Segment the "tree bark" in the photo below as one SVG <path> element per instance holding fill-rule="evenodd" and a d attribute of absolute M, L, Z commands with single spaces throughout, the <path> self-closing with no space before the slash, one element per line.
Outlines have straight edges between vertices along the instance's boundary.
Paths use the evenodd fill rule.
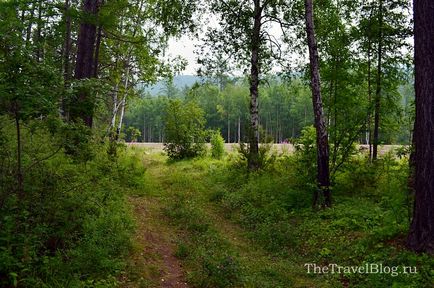
<path fill-rule="evenodd" d="M 237 135 L 238 133 L 237 137 L 238 136 L 237 140 L 238 138 L 238 143 L 241 143 L 241 124 L 240 115 L 238 118 L 238 130 L 237 133 L 238 131 Z"/>
<path fill-rule="evenodd" d="M 371 116 L 371 111 L 372 113 L 371 107 L 372 99 L 371 78 L 371 41 L 372 40 L 368 39 L 368 105 L 367 126 L 367 141 L 366 141 L 369 146 L 369 160 L 372 160 L 372 154 L 373 156 L 372 149 L 372 137 Z"/>
<path fill-rule="evenodd" d="M 125 110 L 126 104 L 126 100 L 128 88 L 129 78 L 130 69 L 129 65 L 129 61 L 127 61 L 127 69 L 125 77 L 124 89 L 125 89 L 124 95 L 121 102 L 121 109 L 120 113 L 118 126 L 116 132 L 116 140 L 118 140 L 121 132 L 123 121 Z"/>
<path fill-rule="evenodd" d="M 26 46 L 27 48 L 30 44 L 30 41 L 32 29 L 34 18 L 33 20 L 35 8 L 35 3 L 32 3 L 32 7 L 30 11 L 29 23 L 27 24 L 26 39 Z"/>
<path fill-rule="evenodd" d="M 21 133 L 20 125 L 19 108 L 19 104 L 15 103 L 14 111 L 15 117 L 15 121 L 17 141 L 17 189 L 18 195 L 21 199 L 24 198 L 24 178 L 22 168 L 22 154 Z"/>
<path fill-rule="evenodd" d="M 35 57 L 37 62 L 40 62 L 42 57 L 42 54 L 41 49 L 43 46 L 42 42 L 41 44 L 42 32 L 42 24 L 43 26 L 42 19 L 42 10 L 43 12 L 42 5 L 42 0 L 40 0 L 38 3 L 38 18 L 36 34 L 35 41 L 36 46 Z"/>
<path fill-rule="evenodd" d="M 329 173 L 329 150 L 327 130 L 321 95 L 320 83 L 319 62 L 318 50 L 315 35 L 313 13 L 313 0 L 305 0 L 305 13 L 307 41 L 309 49 L 310 68 L 311 76 L 312 99 L 313 103 L 314 116 L 317 140 L 317 178 L 318 190 L 314 195 L 313 206 L 318 205 L 318 192 L 321 191 L 324 197 L 324 204 L 327 208 L 331 206 L 330 180 Z"/>
<path fill-rule="evenodd" d="M 372 159 L 373 161 L 377 160 L 378 156 L 379 132 L 380 119 L 381 99 L 382 85 L 381 87 L 382 73 L 382 49 L 383 25 L 383 1 L 379 0 L 379 24 L 378 47 L 378 55 L 377 73 L 375 102 L 374 115 L 374 123 L 373 144 Z"/>
<path fill-rule="evenodd" d="M 228 131 L 227 132 L 227 143 L 231 143 L 230 140 L 230 121 L 229 114 L 228 112 L 227 121 L 227 127 Z"/>
<path fill-rule="evenodd" d="M 70 0 L 65 0 L 64 6 L 65 34 L 64 44 L 63 51 L 64 64 L 63 69 L 64 83 L 64 87 L 66 90 L 69 86 L 71 78 L 70 60 L 71 48 L 71 17 L 69 14 L 70 4 Z M 67 105 L 65 100 L 62 96 L 61 103 L 61 113 L 66 119 L 68 118 Z"/>
<path fill-rule="evenodd" d="M 259 83 L 259 75 L 260 71 L 259 62 L 260 39 L 262 8 L 260 5 L 260 0 L 254 0 L 254 24 L 251 39 L 251 61 L 250 84 L 250 138 L 248 165 L 249 170 L 257 170 L 259 167 L 259 161 L 258 157 L 259 149 L 259 126 L 258 103 L 258 99 L 259 93 L 258 89 Z"/>
<path fill-rule="evenodd" d="M 417 252 L 426 252 L 434 255 L 434 3 L 430 0 L 414 0 L 414 7 L 415 75 L 416 111 L 416 115 L 414 127 L 414 184 L 415 197 L 413 217 L 407 241 L 408 248 Z"/>
<path fill-rule="evenodd" d="M 76 80 L 89 79 L 94 76 L 95 50 L 96 40 L 96 27 L 95 20 L 98 13 L 98 0 L 84 0 L 83 11 L 86 15 L 85 20 L 81 24 L 78 39 L 76 64 L 74 76 Z M 88 91 L 81 91 L 70 107 L 70 116 L 73 121 L 82 120 L 86 126 L 91 127 L 93 123 L 94 103 L 89 94 Z"/>

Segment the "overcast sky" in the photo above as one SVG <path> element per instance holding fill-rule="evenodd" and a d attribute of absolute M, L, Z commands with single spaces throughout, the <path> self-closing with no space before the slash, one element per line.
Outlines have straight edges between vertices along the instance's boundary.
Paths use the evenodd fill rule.
<path fill-rule="evenodd" d="M 191 38 L 185 35 L 176 40 L 172 38 L 169 42 L 169 47 L 168 51 L 169 57 L 180 56 L 187 60 L 188 64 L 185 71 L 180 74 L 187 75 L 196 75 L 196 70 L 200 67 L 196 63 L 196 56 L 194 53 L 195 48 L 194 45 L 200 42 L 196 39 Z"/>

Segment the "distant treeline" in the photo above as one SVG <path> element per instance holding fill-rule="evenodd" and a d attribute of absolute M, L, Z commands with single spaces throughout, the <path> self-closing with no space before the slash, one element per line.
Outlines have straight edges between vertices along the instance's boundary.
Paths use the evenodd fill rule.
<path fill-rule="evenodd" d="M 247 141 L 249 122 L 249 87 L 248 80 L 243 78 L 227 79 L 222 83 L 209 81 L 204 83 L 197 83 L 191 87 L 180 88 L 169 81 L 163 82 L 157 95 L 152 95 L 148 92 L 142 92 L 140 97 L 132 101 L 127 109 L 124 130 L 125 136 L 127 141 L 135 140 L 141 142 L 164 142 L 164 122 L 167 103 L 172 99 L 180 99 L 184 101 L 194 101 L 203 109 L 207 123 L 206 128 L 220 131 L 226 142 L 233 143 L 241 141 Z M 302 129 L 307 126 L 313 125 L 313 118 L 311 94 L 308 84 L 302 76 L 286 79 L 275 76 L 271 76 L 264 79 L 260 91 L 259 103 L 260 127 L 260 137 L 262 142 L 268 142 L 281 143 L 300 136 Z M 367 126 L 365 121 L 368 109 L 366 96 L 363 90 L 356 90 L 340 97 L 325 92 L 325 107 L 331 139 L 338 142 L 340 138 L 350 135 L 356 137 L 358 142 L 362 144 L 368 144 Z M 411 131 L 412 105 L 414 98 L 414 92 L 410 83 L 400 83 L 388 97 L 384 99 L 385 103 L 380 130 L 380 144 L 409 144 Z M 140 130 L 140 137 L 132 137 L 130 126 Z"/>

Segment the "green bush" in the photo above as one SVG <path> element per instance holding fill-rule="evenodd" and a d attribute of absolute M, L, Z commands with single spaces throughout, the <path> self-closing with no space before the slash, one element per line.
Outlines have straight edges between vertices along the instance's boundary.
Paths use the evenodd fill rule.
<path fill-rule="evenodd" d="M 141 135 L 141 134 L 140 130 L 134 127 L 129 127 L 127 130 L 127 139 L 128 139 L 132 142 L 137 142 L 137 141 Z"/>
<path fill-rule="evenodd" d="M 214 132 L 213 132 L 210 139 L 211 147 L 211 154 L 213 158 L 220 159 L 224 156 L 225 151 L 224 144 L 224 140 L 220 133 L 221 132 L 216 131 Z"/>
<path fill-rule="evenodd" d="M 258 168 L 263 170 L 270 166 L 275 162 L 277 155 L 272 149 L 272 143 L 268 143 L 264 144 L 260 144 L 257 157 Z M 242 167 L 246 167 L 250 157 L 253 157 L 250 153 L 250 145 L 246 143 L 241 143 L 238 150 L 240 158 L 238 160 L 237 166 Z"/>
<path fill-rule="evenodd" d="M 165 118 L 165 139 L 164 148 L 170 159 L 177 160 L 187 158 L 192 158 L 201 155 L 205 152 L 205 138 L 206 134 L 204 128 L 205 124 L 204 111 L 194 102 L 182 102 L 179 100 L 170 101 L 166 109 Z"/>
<path fill-rule="evenodd" d="M 124 265 L 124 258 L 129 250 L 133 223 L 124 193 L 124 189 L 134 188 L 136 181 L 143 169 L 136 170 L 137 164 L 131 164 L 130 156 L 120 150 L 117 158 L 110 157 L 106 151 L 106 145 L 96 145 L 92 139 L 88 139 L 86 146 L 92 157 L 64 154 L 66 150 L 62 130 L 72 131 L 74 128 L 61 127 L 55 132 L 47 121 L 29 121 L 22 129 L 22 165 L 24 172 L 24 195 L 19 195 L 16 190 L 16 138 L 15 129 L 9 125 L 1 125 L 0 162 L 0 286 L 5 287 L 15 286 L 24 287 L 76 287 L 85 286 L 89 283 L 99 283 L 100 287 L 110 287 L 107 283 L 113 283 L 113 279 Z M 12 123 L 6 118 L 2 118 L 0 123 Z"/>
<path fill-rule="evenodd" d="M 315 128 L 312 126 L 307 126 L 301 131 L 301 135 L 299 138 L 293 139 L 295 151 L 296 161 L 294 162 L 300 172 L 303 179 L 302 181 L 306 183 L 316 183 L 317 163 L 316 159 L 317 157 L 316 132 Z"/>

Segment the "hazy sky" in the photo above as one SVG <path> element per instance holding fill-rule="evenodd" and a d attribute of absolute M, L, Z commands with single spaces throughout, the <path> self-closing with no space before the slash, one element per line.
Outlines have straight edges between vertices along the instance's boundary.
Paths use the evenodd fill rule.
<path fill-rule="evenodd" d="M 192 75 L 196 74 L 196 71 L 199 66 L 196 63 L 196 56 L 194 53 L 195 48 L 194 45 L 200 42 L 196 39 L 191 38 L 185 35 L 178 39 L 171 39 L 169 42 L 169 48 L 168 50 L 169 56 L 181 56 L 188 61 L 188 64 L 185 71 L 180 74 L 187 75 Z"/>

